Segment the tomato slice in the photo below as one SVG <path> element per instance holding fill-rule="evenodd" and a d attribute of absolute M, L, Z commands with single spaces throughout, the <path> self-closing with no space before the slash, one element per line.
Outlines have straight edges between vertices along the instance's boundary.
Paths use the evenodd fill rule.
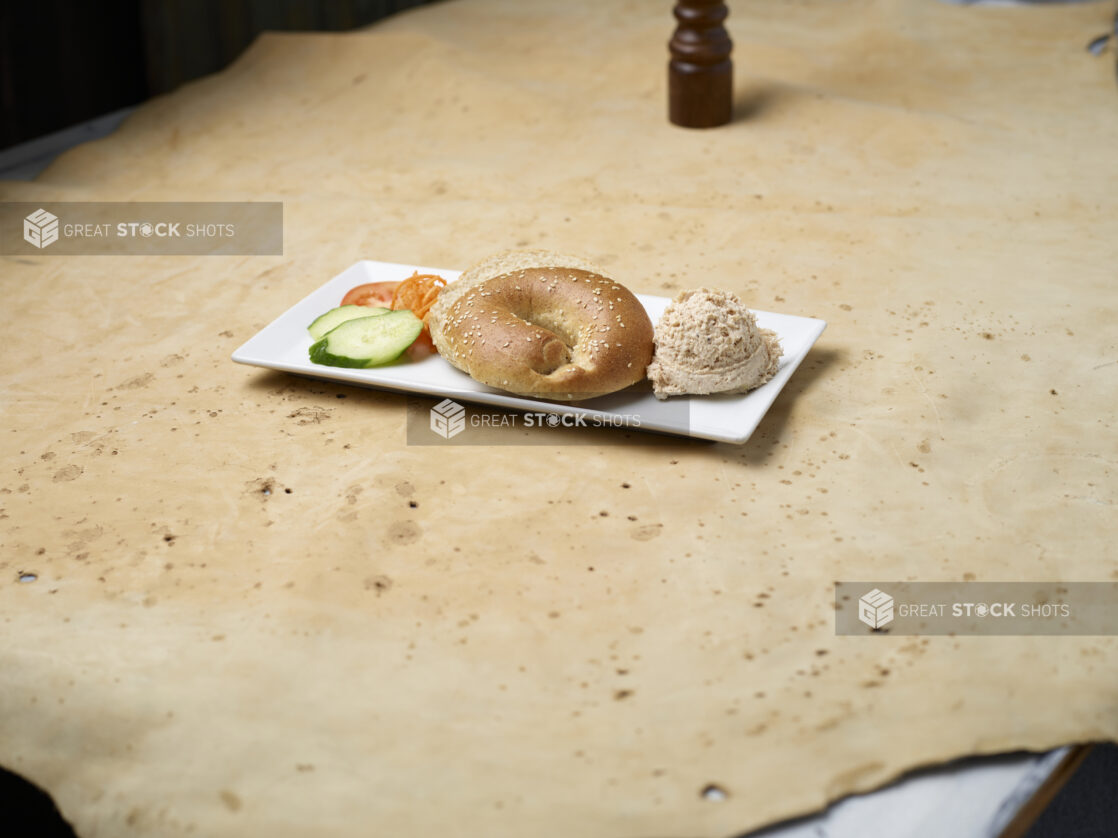
<path fill-rule="evenodd" d="M 391 308 L 394 294 L 399 282 L 375 282 L 360 285 L 350 290 L 342 299 L 341 305 L 354 305 L 387 308 Z"/>

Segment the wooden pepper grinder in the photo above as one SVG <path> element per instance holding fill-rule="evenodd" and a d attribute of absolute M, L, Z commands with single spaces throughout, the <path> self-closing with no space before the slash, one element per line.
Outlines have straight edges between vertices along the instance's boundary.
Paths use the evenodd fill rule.
<path fill-rule="evenodd" d="M 678 0 L 673 11 L 678 24 L 669 43 L 671 58 L 669 65 L 669 118 L 672 123 L 683 127 L 706 128 L 726 124 L 731 120 L 732 100 L 732 42 L 723 24 L 729 12 L 723 0 Z"/>

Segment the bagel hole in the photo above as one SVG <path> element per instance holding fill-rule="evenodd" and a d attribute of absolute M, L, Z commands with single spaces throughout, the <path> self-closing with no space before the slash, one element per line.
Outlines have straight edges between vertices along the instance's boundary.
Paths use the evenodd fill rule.
<path fill-rule="evenodd" d="M 578 342 L 577 331 L 572 332 L 561 318 L 563 313 L 549 312 L 533 312 L 521 317 L 527 322 L 552 333 L 567 347 L 568 352 L 572 352 Z"/>
<path fill-rule="evenodd" d="M 568 346 L 557 337 L 543 338 L 543 344 L 540 356 L 540 362 L 533 367 L 538 374 L 545 375 L 550 375 L 560 368 L 570 363 L 572 354 Z"/>
<path fill-rule="evenodd" d="M 572 361 L 574 354 L 574 348 L 577 343 L 577 337 L 572 334 L 563 321 L 561 312 L 542 312 L 530 311 L 514 311 L 515 315 L 527 323 L 550 334 L 551 337 L 541 336 L 543 342 L 539 356 L 540 361 L 532 367 L 540 375 L 549 375 Z"/>

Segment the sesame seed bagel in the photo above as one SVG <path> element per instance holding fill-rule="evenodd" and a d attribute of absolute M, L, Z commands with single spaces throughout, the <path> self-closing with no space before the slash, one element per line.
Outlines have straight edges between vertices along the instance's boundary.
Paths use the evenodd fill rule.
<path fill-rule="evenodd" d="M 444 289 L 426 318 L 435 346 L 445 359 L 480 382 L 517 394 L 559 400 L 580 400 L 614 392 L 642 380 L 653 351 L 653 326 L 643 306 L 632 293 L 586 261 L 545 251 L 514 251 L 496 255 L 473 267 Z"/>

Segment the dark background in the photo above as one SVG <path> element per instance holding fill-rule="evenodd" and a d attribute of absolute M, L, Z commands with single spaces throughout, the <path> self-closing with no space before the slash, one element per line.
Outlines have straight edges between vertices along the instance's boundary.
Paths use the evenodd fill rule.
<path fill-rule="evenodd" d="M 366 25 L 395 12 L 435 0 L 0 0 L 0 150 L 140 102 L 201 76 L 221 70 L 234 60 L 262 30 L 342 31 Z"/>

